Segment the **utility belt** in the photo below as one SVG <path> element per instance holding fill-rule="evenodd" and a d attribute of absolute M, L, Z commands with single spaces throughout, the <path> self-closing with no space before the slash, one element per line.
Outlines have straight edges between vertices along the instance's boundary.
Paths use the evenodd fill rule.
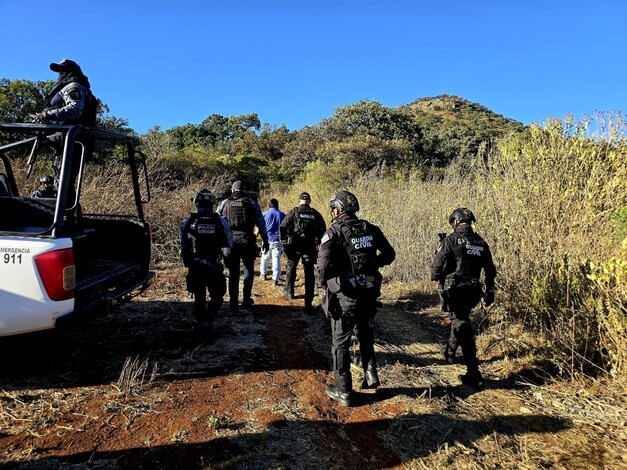
<path fill-rule="evenodd" d="M 443 302 L 443 311 L 448 312 L 454 312 L 461 308 L 465 310 L 469 310 L 475 307 L 480 301 L 483 296 L 483 285 L 479 278 L 461 277 L 453 273 L 446 276 L 444 284 L 440 292 Z"/>
<path fill-rule="evenodd" d="M 347 273 L 327 280 L 327 286 L 330 292 L 335 293 L 340 292 L 348 297 L 356 298 L 367 295 L 377 299 L 381 294 L 380 290 L 382 282 L 382 277 L 380 273 L 376 272 L 371 275 Z"/>
<path fill-rule="evenodd" d="M 461 288 L 470 288 L 475 287 L 481 289 L 483 288 L 483 284 L 481 282 L 479 278 L 463 277 L 454 273 L 446 276 L 443 287 L 443 290 L 446 292 L 452 289 Z"/>
<path fill-rule="evenodd" d="M 252 244 L 254 243 L 256 238 L 254 234 L 255 233 L 251 233 L 242 231 L 235 231 L 234 229 L 233 234 L 233 238 L 235 243 L 242 244 Z"/>
<path fill-rule="evenodd" d="M 223 271 L 223 266 L 219 257 L 194 255 L 191 260 L 188 271 L 186 275 L 186 285 L 187 291 L 192 293 L 196 290 L 205 286 L 205 277 L 211 273 L 218 273 Z"/>
<path fill-rule="evenodd" d="M 318 244 L 317 240 L 312 237 L 300 236 L 295 234 L 287 236 L 284 245 L 293 249 L 314 249 Z"/>
<path fill-rule="evenodd" d="M 220 267 L 222 267 L 221 259 L 219 255 L 215 256 L 205 256 L 198 254 L 194 254 L 193 256 L 191 265 L 194 266 Z"/>

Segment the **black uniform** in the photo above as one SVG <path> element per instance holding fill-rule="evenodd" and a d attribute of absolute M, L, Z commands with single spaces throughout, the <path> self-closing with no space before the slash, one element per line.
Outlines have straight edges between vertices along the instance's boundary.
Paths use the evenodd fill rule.
<path fill-rule="evenodd" d="M 32 197 L 39 198 L 56 198 L 57 196 L 57 190 L 53 187 L 47 187 L 43 186 L 45 187 L 39 188 L 33 192 Z"/>
<path fill-rule="evenodd" d="M 376 367 L 373 330 L 369 322 L 376 314 L 376 300 L 379 296 L 382 277 L 379 272 L 379 268 L 392 263 L 396 256 L 396 252 L 378 227 L 364 220 L 358 219 L 354 213 L 348 212 L 340 215 L 335 223 L 327 230 L 322 239 L 317 261 L 317 277 L 320 284 L 326 286 L 323 308 L 327 316 L 331 318 L 333 367 L 337 391 L 344 393 L 350 393 L 352 389 L 351 361 L 349 352 L 352 332 L 355 330 L 360 346 L 362 365 L 365 371 Z"/>
<path fill-rule="evenodd" d="M 182 223 L 180 231 L 181 255 L 188 272 L 186 279 L 188 291 L 194 294 L 194 314 L 199 325 L 202 325 L 204 329 L 203 333 L 210 334 L 215 316 L 223 302 L 223 298 L 226 292 L 226 282 L 221 261 L 222 248 L 229 248 L 231 242 L 229 238 L 230 229 L 226 220 L 218 214 L 206 209 L 199 208 L 197 212 L 192 214 Z M 206 293 L 208 289 L 210 299 L 207 304 Z"/>
<path fill-rule="evenodd" d="M 240 261 L 243 266 L 243 296 L 242 307 L 248 307 L 253 304 L 252 295 L 252 290 L 254 278 L 254 262 L 258 252 L 254 230 L 256 225 L 265 245 L 268 245 L 267 232 L 263 215 L 256 200 L 252 199 L 244 192 L 239 190 L 234 192 L 224 201 L 220 205 L 218 212 L 226 218 L 232 228 L 234 241 L 231 253 L 225 260 L 229 273 L 229 286 L 230 308 L 232 313 L 238 312 Z"/>
<path fill-rule="evenodd" d="M 290 211 L 283 220 L 279 228 L 280 238 L 283 244 L 285 254 L 287 259 L 286 274 L 285 294 L 292 298 L 294 297 L 294 285 L 296 277 L 296 271 L 299 261 L 302 260 L 305 280 L 305 309 L 311 309 L 314 296 L 315 283 L 314 272 L 314 266 L 320 241 L 326 229 L 326 223 L 321 214 L 307 204 L 301 204 Z"/>
<path fill-rule="evenodd" d="M 476 346 L 470 318 L 471 311 L 480 301 L 483 294 L 480 278 L 482 269 L 484 270 L 486 291 L 493 292 L 496 270 L 488 244 L 479 235 L 474 232 L 470 223 L 461 223 L 455 227 L 454 231 L 442 240 L 432 263 L 431 270 L 431 280 L 440 282 L 445 300 L 448 304 L 448 310 L 452 320 L 450 337 L 448 341 L 448 349 L 453 352 L 460 346 L 467 366 L 468 377 L 480 377 L 476 352 Z"/>

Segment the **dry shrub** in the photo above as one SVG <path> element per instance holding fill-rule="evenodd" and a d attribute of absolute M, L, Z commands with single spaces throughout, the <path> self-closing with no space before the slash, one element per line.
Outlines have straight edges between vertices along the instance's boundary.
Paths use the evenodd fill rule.
<path fill-rule="evenodd" d="M 428 282 L 429 266 L 438 242 L 437 233 L 451 230 L 447 225 L 448 216 L 456 207 L 469 206 L 478 218 L 476 230 L 490 243 L 499 272 L 497 280 L 499 302 L 507 307 L 513 319 L 522 322 L 534 331 L 542 331 L 551 339 L 557 365 L 568 375 L 609 371 L 612 375 L 625 377 L 625 354 L 619 345 L 625 328 L 624 254 L 619 256 L 620 243 L 627 233 L 625 223 L 615 223 L 627 209 L 627 155 L 624 127 L 620 113 L 598 115 L 595 122 L 554 119 L 531 127 L 527 133 L 509 138 L 490 150 L 489 154 L 474 162 L 454 162 L 441 180 L 430 180 L 418 171 L 400 175 L 381 169 L 352 179 L 345 168 L 320 163 L 309 166 L 293 187 L 273 193 L 296 201 L 299 191 L 308 190 L 329 221 L 326 201 L 339 189 L 352 190 L 360 200 L 361 216 L 380 226 L 398 253 L 396 261 L 384 274 L 392 280 Z"/>
<path fill-rule="evenodd" d="M 179 263 L 179 231 L 182 221 L 195 209 L 192 201 L 197 192 L 203 188 L 212 190 L 218 197 L 230 187 L 231 176 L 227 174 L 218 175 L 206 180 L 192 178 L 175 186 L 158 171 L 149 174 L 151 198 L 150 202 L 144 206 L 145 216 L 151 227 L 153 242 L 153 262 L 162 265 Z M 135 214 L 134 196 L 128 166 L 120 163 L 111 162 L 106 166 L 95 166 L 90 168 L 86 175 L 81 194 L 81 203 L 84 212 L 127 214 Z M 139 187 L 143 190 L 145 186 L 142 180 Z"/>
<path fill-rule="evenodd" d="M 606 327 L 607 315 L 601 311 L 612 305 L 615 316 L 625 321 L 625 296 L 613 289 L 595 287 L 595 280 L 591 278 L 591 262 L 604 263 L 615 254 L 625 233 L 611 223 L 611 215 L 627 206 L 627 175 L 624 127 L 619 115 L 608 115 L 596 122 L 601 133 L 590 134 L 588 121 L 550 120 L 543 127 L 532 126 L 527 135 L 504 142 L 490 159 L 489 168 L 479 174 L 483 179 L 488 202 L 483 215 L 497 237 L 496 253 L 500 271 L 500 283 L 506 293 L 512 310 L 528 324 L 547 331 L 552 337 L 558 365 L 570 376 L 578 371 L 588 373 L 601 369 L 619 375 L 625 375 L 624 358 L 617 362 L 618 354 Z M 611 282 L 620 284 L 620 275 L 614 274 Z"/>
<path fill-rule="evenodd" d="M 150 376 L 147 376 L 149 362 L 148 358 L 140 361 L 139 357 L 132 358 L 127 357 L 124 363 L 123 367 L 116 385 L 119 392 L 127 398 L 133 395 L 139 395 L 149 384 L 153 382 L 157 371 L 157 364 L 155 363 Z"/>

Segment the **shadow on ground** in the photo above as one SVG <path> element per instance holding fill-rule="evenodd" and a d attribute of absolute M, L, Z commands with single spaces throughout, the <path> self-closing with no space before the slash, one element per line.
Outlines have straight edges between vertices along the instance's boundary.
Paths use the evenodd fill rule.
<path fill-rule="evenodd" d="M 259 468 L 391 468 L 425 456 L 439 449 L 447 443 L 472 448 L 474 442 L 485 436 L 495 434 L 512 436 L 533 433 L 557 432 L 569 428 L 571 424 L 561 419 L 541 415 L 521 416 L 503 415 L 480 421 L 459 419 L 437 414 L 410 414 L 403 417 L 345 424 L 340 424 L 327 421 L 283 421 L 269 423 L 265 432 L 221 437 L 201 443 L 187 444 L 180 443 L 146 448 L 130 448 L 113 452 L 68 453 L 63 457 L 52 459 L 32 460 L 27 463 L 6 463 L 4 469 L 46 469 L 65 468 L 68 463 L 76 465 L 89 462 L 89 468 L 167 469 L 172 468 L 200 469 L 207 468 Z M 388 444 L 389 453 L 381 450 L 375 454 L 364 445 L 369 436 L 383 436 Z M 300 445 L 287 449 L 276 446 L 277 437 L 295 436 Z M 319 448 L 321 439 L 327 442 L 328 452 L 321 452 Z"/>

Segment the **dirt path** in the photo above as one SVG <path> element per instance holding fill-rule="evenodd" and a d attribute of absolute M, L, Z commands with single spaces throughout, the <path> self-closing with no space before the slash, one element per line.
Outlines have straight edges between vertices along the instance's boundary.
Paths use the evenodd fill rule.
<path fill-rule="evenodd" d="M 533 363 L 523 352 L 516 357 L 495 353 L 495 338 L 479 338 L 487 384 L 480 392 L 460 385 L 456 376 L 464 371 L 461 365 L 444 365 L 439 352 L 439 339 L 445 332 L 435 299 L 388 293 L 375 323 L 376 347 L 383 386 L 377 391 L 357 391 L 354 408 L 341 408 L 324 394 L 325 384 L 330 383 L 330 328 L 322 314 L 306 315 L 301 310 L 302 300 L 285 300 L 273 284 L 255 279 L 255 304 L 250 311 L 236 317 L 220 316 L 216 322 L 217 338 L 211 346 L 199 343 L 192 333 L 191 299 L 180 289 L 181 270 L 161 271 L 158 284 L 141 297 L 102 316 L 68 330 L 0 342 L 0 462 L 1 468 L 71 469 L 84 468 L 216 468 L 258 469 L 409 468 L 627 468 L 627 431 L 624 404 L 599 399 L 592 391 L 521 384 L 520 378 Z M 362 377 L 356 366 L 356 384 Z"/>

